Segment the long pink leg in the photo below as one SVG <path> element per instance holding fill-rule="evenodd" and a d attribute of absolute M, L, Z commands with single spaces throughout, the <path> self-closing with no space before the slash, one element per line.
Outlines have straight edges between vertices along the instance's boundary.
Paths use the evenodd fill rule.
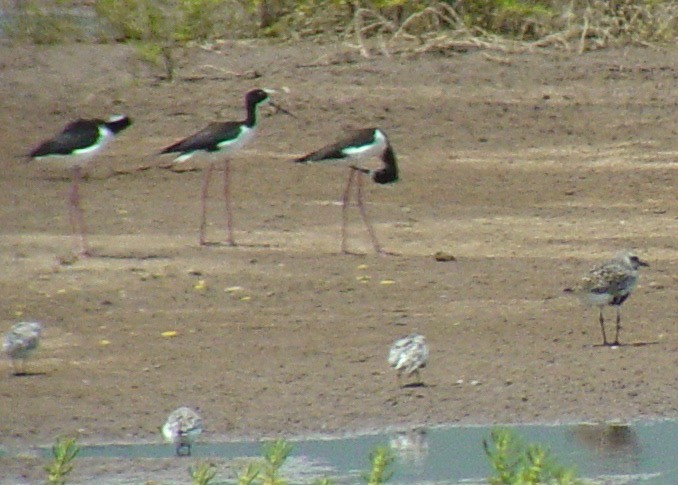
<path fill-rule="evenodd" d="M 341 246 L 341 250 L 343 253 L 347 253 L 346 241 L 346 237 L 348 218 L 348 209 L 350 202 L 350 190 L 352 186 L 356 170 L 350 167 L 349 177 L 342 196 L 342 217 Z"/>
<path fill-rule="evenodd" d="M 375 250 L 379 254 L 383 254 L 383 251 L 377 239 L 376 234 L 372 226 L 367 214 L 363 201 L 362 196 L 363 174 L 359 172 L 357 175 L 356 191 L 357 193 L 357 204 L 365 224 L 366 225 Z"/>
<path fill-rule="evenodd" d="M 81 179 L 81 171 L 80 166 L 77 165 L 72 168 L 72 181 L 69 196 L 69 214 L 70 220 L 74 233 L 78 233 L 79 241 L 79 255 L 82 257 L 87 257 L 91 255 L 87 244 L 86 235 L 87 231 L 82 210 L 80 206 L 79 184 Z"/>
<path fill-rule="evenodd" d="M 206 169 L 203 180 L 201 192 L 201 221 L 199 233 L 199 244 L 202 246 L 206 244 L 205 238 L 206 226 L 207 200 L 208 196 L 209 184 L 214 167 L 214 163 L 210 163 Z"/>
<path fill-rule="evenodd" d="M 227 221 L 226 223 L 227 229 L 227 244 L 231 246 L 235 246 L 233 234 L 233 218 L 230 193 L 230 162 L 228 158 L 224 160 L 223 167 L 224 188 L 223 188 L 225 204 L 225 209 Z"/>

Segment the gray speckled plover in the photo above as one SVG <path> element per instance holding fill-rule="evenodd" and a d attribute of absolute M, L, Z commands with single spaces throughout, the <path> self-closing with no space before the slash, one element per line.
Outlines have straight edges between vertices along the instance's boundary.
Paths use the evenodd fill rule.
<path fill-rule="evenodd" d="M 29 153 L 30 157 L 37 160 L 52 162 L 71 169 L 72 182 L 68 200 L 69 204 L 69 216 L 74 232 L 79 234 L 79 254 L 84 257 L 91 255 L 88 248 L 86 237 L 86 228 L 80 203 L 79 184 L 82 177 L 82 168 L 112 140 L 117 134 L 131 125 L 132 121 L 128 116 L 112 116 L 108 121 L 97 119 L 78 119 L 66 125 L 62 132 L 52 138 L 45 141 Z"/>
<path fill-rule="evenodd" d="M 348 166 L 350 170 L 348 180 L 342 196 L 342 221 L 341 248 L 342 252 L 347 253 L 346 239 L 347 211 L 350 201 L 350 193 L 355 178 L 356 190 L 356 202 L 368 231 L 375 251 L 380 254 L 384 254 L 367 214 L 362 197 L 363 174 L 370 175 L 374 182 L 380 184 L 386 184 L 398 181 L 399 173 L 395 153 L 385 133 L 380 128 L 367 128 L 354 131 L 335 143 L 325 146 L 293 161 L 300 163 L 340 163 Z M 382 163 L 382 167 L 376 170 L 366 168 L 363 163 L 373 157 L 379 157 Z"/>
<path fill-rule="evenodd" d="M 182 449 L 186 450 L 185 456 L 190 456 L 192 446 L 195 441 L 202 431 L 202 419 L 199 414 L 187 407 L 181 407 L 171 412 L 162 428 L 162 433 L 167 442 L 175 443 L 177 456 L 183 456 Z"/>
<path fill-rule="evenodd" d="M 12 326 L 9 332 L 4 335 L 3 342 L 3 351 L 8 355 L 12 362 L 14 375 L 26 375 L 25 365 L 25 361 L 38 346 L 42 331 L 42 327 L 40 323 L 36 322 L 21 322 Z M 23 363 L 21 366 L 16 365 L 19 360 Z"/>
<path fill-rule="evenodd" d="M 565 291 L 576 293 L 586 304 L 599 307 L 599 321 L 603 337 L 603 345 L 618 346 L 621 323 L 620 308 L 630 295 L 638 281 L 638 268 L 642 266 L 649 266 L 646 262 L 642 261 L 632 251 L 626 251 L 618 254 L 611 260 L 590 270 L 575 287 L 566 289 Z M 605 330 L 603 308 L 608 305 L 616 307 L 616 325 L 615 338 L 613 342 L 608 342 Z"/>
<path fill-rule="evenodd" d="M 414 333 L 396 340 L 391 346 L 388 357 L 388 364 L 398 372 L 398 378 L 399 384 L 403 373 L 409 376 L 413 374 L 420 378 L 419 370 L 427 366 L 429 354 L 429 350 L 423 335 Z"/>

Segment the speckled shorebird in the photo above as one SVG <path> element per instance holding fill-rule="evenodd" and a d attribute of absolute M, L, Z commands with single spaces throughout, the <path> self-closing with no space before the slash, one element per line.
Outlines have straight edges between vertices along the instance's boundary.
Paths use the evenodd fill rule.
<path fill-rule="evenodd" d="M 638 267 L 643 266 L 649 266 L 646 262 L 642 261 L 632 251 L 625 251 L 617 255 L 609 261 L 590 270 L 588 274 L 584 276 L 579 284 L 572 288 L 568 288 L 564 291 L 572 292 L 580 296 L 585 303 L 599 308 L 599 321 L 603 338 L 603 345 L 618 346 L 621 324 L 620 307 L 630 295 L 638 281 Z M 612 343 L 608 342 L 605 330 L 603 308 L 608 305 L 614 306 L 616 310 L 616 327 L 615 338 Z"/>
<path fill-rule="evenodd" d="M 230 154 L 244 147 L 254 138 L 257 128 L 257 107 L 262 103 L 267 102 L 279 111 L 292 116 L 289 112 L 271 101 L 268 97 L 272 90 L 254 89 L 246 93 L 245 98 L 246 118 L 242 121 L 213 122 L 200 131 L 161 150 L 159 154 L 176 153 L 180 154 L 173 162 L 178 163 L 188 160 L 197 153 L 207 154 L 208 163 L 204 175 L 201 193 L 201 220 L 199 234 L 199 245 L 205 245 L 206 217 L 209 184 L 217 159 L 223 157 L 223 193 L 225 204 L 227 235 L 227 244 L 233 246 L 235 242 L 233 234 L 233 220 L 230 191 Z"/>
<path fill-rule="evenodd" d="M 82 170 L 91 160 L 98 153 L 120 132 L 130 126 L 132 122 L 128 116 L 112 116 L 108 121 L 97 119 L 79 119 L 70 123 L 56 136 L 42 143 L 28 154 L 32 159 L 48 162 L 53 162 L 71 169 L 72 183 L 68 199 L 69 203 L 69 217 L 74 233 L 79 235 L 79 255 L 85 257 L 90 255 L 89 249 L 86 238 L 86 227 L 82 210 L 80 204 L 79 185 L 82 177 Z"/>
<path fill-rule="evenodd" d="M 419 381 L 420 376 L 419 370 L 427 366 L 429 351 L 424 336 L 414 333 L 394 341 L 390 349 L 388 357 L 388 362 L 390 366 L 397 370 L 399 383 L 404 372 L 407 376 L 416 374 Z"/>
<path fill-rule="evenodd" d="M 3 344 L 3 351 L 11 358 L 14 375 L 25 375 L 25 361 L 38 346 L 42 330 L 41 324 L 37 322 L 21 322 L 12 326 L 11 330 L 4 335 Z M 16 364 L 19 359 L 22 363 L 21 368 Z"/>
<path fill-rule="evenodd" d="M 293 161 L 300 163 L 340 163 L 348 166 L 350 170 L 348 180 L 342 196 L 342 221 L 341 248 L 342 252 L 347 253 L 346 239 L 347 211 L 350 201 L 350 193 L 355 178 L 356 188 L 356 203 L 369 233 L 375 251 L 380 254 L 385 254 L 380 245 L 367 214 L 362 197 L 363 174 L 370 175 L 375 183 L 384 184 L 396 182 L 399 177 L 398 167 L 395 153 L 384 131 L 378 128 L 367 128 L 352 132 L 335 143 L 325 146 Z M 373 157 L 379 157 L 382 163 L 382 167 L 375 170 L 366 168 L 361 164 Z"/>
<path fill-rule="evenodd" d="M 177 456 L 183 456 L 182 449 L 187 449 L 185 456 L 190 456 L 192 444 L 193 444 L 202 431 L 202 418 L 194 411 L 187 407 L 181 407 L 171 412 L 162 428 L 162 433 L 166 441 L 170 442 L 176 445 L 176 452 Z"/>

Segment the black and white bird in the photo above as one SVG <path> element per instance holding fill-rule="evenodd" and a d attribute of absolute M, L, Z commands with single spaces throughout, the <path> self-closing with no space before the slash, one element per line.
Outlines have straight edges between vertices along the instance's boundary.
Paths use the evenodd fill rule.
<path fill-rule="evenodd" d="M 618 254 L 611 260 L 590 270 L 575 287 L 566 289 L 565 291 L 575 293 L 587 304 L 599 307 L 599 318 L 603 339 L 603 345 L 618 346 L 621 323 L 620 309 L 622 304 L 626 301 L 637 284 L 639 275 L 638 270 L 640 266 L 649 266 L 649 264 L 641 260 L 632 251 L 626 251 Z M 615 338 L 612 343 L 608 342 L 605 330 L 603 308 L 608 305 L 616 307 L 616 325 Z"/>
<path fill-rule="evenodd" d="M 36 322 L 21 322 L 12 326 L 9 332 L 4 335 L 3 342 L 3 351 L 8 355 L 12 362 L 14 375 L 26 375 L 25 364 L 26 360 L 38 346 L 42 331 L 42 327 L 40 323 Z M 20 367 L 16 364 L 19 360 L 23 363 Z"/>
<path fill-rule="evenodd" d="M 408 376 L 415 374 L 420 381 L 419 370 L 425 368 L 428 362 L 429 350 L 423 335 L 415 333 L 396 340 L 391 346 L 388 357 L 388 364 L 398 372 L 398 381 L 400 382 L 403 372 Z"/>
<path fill-rule="evenodd" d="M 198 413 L 187 407 L 181 407 L 171 412 L 162 428 L 162 433 L 166 441 L 175 444 L 177 456 L 183 456 L 182 450 L 186 449 L 185 456 L 190 456 L 192 446 L 195 441 L 202 431 L 202 419 Z"/>
<path fill-rule="evenodd" d="M 131 119 L 127 116 L 112 116 L 108 121 L 97 119 L 79 119 L 70 123 L 55 137 L 45 141 L 29 153 L 30 158 L 52 162 L 71 169 L 72 183 L 68 199 L 69 217 L 74 233 L 77 233 L 79 238 L 78 251 L 81 256 L 86 257 L 90 255 L 86 237 L 86 227 L 82 210 L 80 204 L 79 185 L 82 177 L 82 169 L 97 154 L 120 132 L 132 124 Z"/>
<path fill-rule="evenodd" d="M 395 153 L 384 131 L 378 128 L 367 128 L 355 131 L 334 143 L 294 160 L 295 162 L 307 164 L 319 162 L 324 163 L 340 163 L 348 166 L 350 170 L 348 180 L 342 198 L 342 230 L 341 249 L 344 254 L 348 252 L 346 242 L 347 210 L 350 203 L 350 192 L 355 179 L 356 189 L 356 203 L 369 233 L 375 251 L 380 254 L 385 254 L 378 240 L 367 214 L 362 198 L 363 174 L 370 175 L 374 182 L 381 184 L 398 182 L 399 174 Z M 373 157 L 379 157 L 382 163 L 382 167 L 376 170 L 366 168 L 361 164 Z"/>
<path fill-rule="evenodd" d="M 189 159 L 194 155 L 199 153 L 206 154 L 209 162 L 204 175 L 201 193 L 201 220 L 199 234 L 199 245 L 205 245 L 207 200 L 210 179 L 216 163 L 219 158 L 223 158 L 223 192 L 225 203 L 227 235 L 227 243 L 231 246 L 235 245 L 233 233 L 233 221 L 230 191 L 230 155 L 250 143 L 254 137 L 257 130 L 257 107 L 262 103 L 267 102 L 280 111 L 291 116 L 290 113 L 274 103 L 269 98 L 270 90 L 255 89 L 246 93 L 245 98 L 246 118 L 242 121 L 213 122 L 200 131 L 165 148 L 159 154 L 175 153 L 180 155 L 174 160 L 175 164 Z"/>

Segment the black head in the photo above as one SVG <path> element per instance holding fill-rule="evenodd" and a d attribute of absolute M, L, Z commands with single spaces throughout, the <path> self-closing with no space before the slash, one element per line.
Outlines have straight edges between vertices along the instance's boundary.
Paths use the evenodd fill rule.
<path fill-rule="evenodd" d="M 635 254 L 631 254 L 630 256 L 629 254 L 629 260 L 634 268 L 639 268 L 637 267 L 643 266 L 648 267 L 649 265 L 648 263 L 639 259 Z"/>
<path fill-rule="evenodd" d="M 374 172 L 373 177 L 374 182 L 381 184 L 393 183 L 398 181 L 399 176 L 399 172 L 395 154 L 391 146 L 388 145 L 382 156 L 383 168 Z"/>
<path fill-rule="evenodd" d="M 615 261 L 619 263 L 628 268 L 632 268 L 633 270 L 637 270 L 641 266 L 649 266 L 649 264 L 644 261 L 640 260 L 636 254 L 632 251 L 627 250 L 620 253 L 615 257 Z"/>
<path fill-rule="evenodd" d="M 248 92 L 245 97 L 246 104 L 252 106 L 256 105 L 268 100 L 269 96 L 265 90 L 261 89 L 255 89 Z"/>
<path fill-rule="evenodd" d="M 132 124 L 132 120 L 129 116 L 121 115 L 112 116 L 105 124 L 115 135 L 128 127 Z"/>

